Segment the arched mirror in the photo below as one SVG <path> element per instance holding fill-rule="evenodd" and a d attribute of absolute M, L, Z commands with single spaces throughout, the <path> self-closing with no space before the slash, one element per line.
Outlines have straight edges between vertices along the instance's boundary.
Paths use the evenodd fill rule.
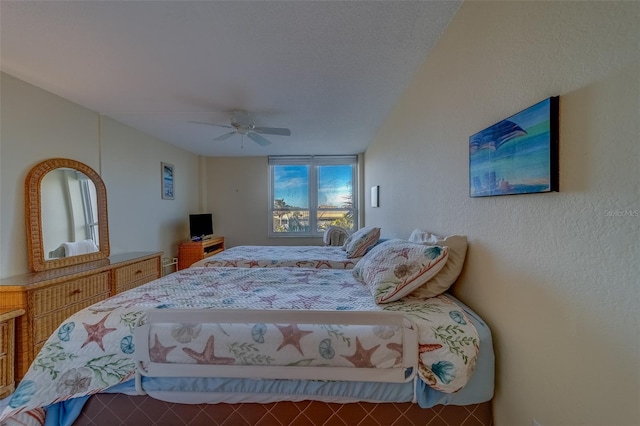
<path fill-rule="evenodd" d="M 91 167 L 74 160 L 57 158 L 43 161 L 32 168 L 27 177 L 25 199 L 27 239 L 30 270 L 41 271 L 79 264 L 106 258 L 110 252 L 109 244 L 106 189 L 102 179 Z"/>

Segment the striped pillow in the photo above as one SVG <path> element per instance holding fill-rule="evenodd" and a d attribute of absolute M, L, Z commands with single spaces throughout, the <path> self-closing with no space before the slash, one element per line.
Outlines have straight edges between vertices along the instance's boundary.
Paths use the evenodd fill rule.
<path fill-rule="evenodd" d="M 369 247 L 373 246 L 378 240 L 380 236 L 380 228 L 374 227 L 364 227 L 350 235 L 345 242 L 343 247 L 347 254 L 347 258 L 354 258 L 363 256 Z"/>

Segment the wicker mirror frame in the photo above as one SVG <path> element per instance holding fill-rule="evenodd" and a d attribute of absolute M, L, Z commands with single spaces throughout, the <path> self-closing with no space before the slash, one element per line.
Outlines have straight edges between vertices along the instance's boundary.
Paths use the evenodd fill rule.
<path fill-rule="evenodd" d="M 106 188 L 100 176 L 90 167 L 78 161 L 61 158 L 55 158 L 40 162 L 31 169 L 27 176 L 25 184 L 25 213 L 29 267 L 33 271 L 42 271 L 80 264 L 107 258 L 110 253 L 108 225 Z M 94 183 L 96 189 L 98 217 L 98 231 L 100 238 L 98 252 L 55 259 L 45 260 L 42 227 L 41 183 L 44 176 L 49 172 L 61 168 L 74 169 L 83 173 Z"/>

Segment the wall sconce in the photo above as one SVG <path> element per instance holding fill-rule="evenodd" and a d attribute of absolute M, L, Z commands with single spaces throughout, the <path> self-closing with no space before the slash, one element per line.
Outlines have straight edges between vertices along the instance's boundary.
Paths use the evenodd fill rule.
<path fill-rule="evenodd" d="M 372 186 L 371 189 L 371 207 L 379 207 L 379 186 Z"/>

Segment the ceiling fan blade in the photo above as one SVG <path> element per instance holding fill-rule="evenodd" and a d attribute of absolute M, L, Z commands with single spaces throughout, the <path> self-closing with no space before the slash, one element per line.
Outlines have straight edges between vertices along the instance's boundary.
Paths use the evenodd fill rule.
<path fill-rule="evenodd" d="M 254 127 L 252 131 L 263 134 L 278 135 L 285 136 L 289 136 L 291 135 L 291 131 L 289 129 L 285 128 L 280 128 L 260 127 Z"/>
<path fill-rule="evenodd" d="M 231 126 L 227 125 L 223 125 L 211 123 L 206 122 L 194 121 L 189 121 L 189 123 L 201 124 L 206 125 L 218 127 L 229 128 L 234 128 Z"/>
<path fill-rule="evenodd" d="M 222 141 L 227 139 L 236 134 L 236 131 L 232 131 L 222 135 L 213 139 L 213 141 Z"/>
<path fill-rule="evenodd" d="M 258 134 L 254 132 L 247 133 L 247 137 L 262 146 L 266 146 L 271 144 L 271 142 L 265 138 Z"/>

